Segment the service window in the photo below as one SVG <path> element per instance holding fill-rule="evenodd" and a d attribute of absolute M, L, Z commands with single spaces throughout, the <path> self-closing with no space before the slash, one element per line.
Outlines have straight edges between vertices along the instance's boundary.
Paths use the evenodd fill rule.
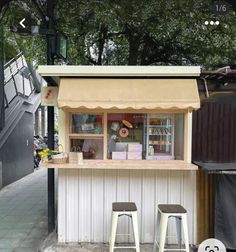
<path fill-rule="evenodd" d="M 70 151 L 83 151 L 83 159 L 103 159 L 103 147 L 104 131 L 103 114 L 93 114 L 75 113 L 71 113 L 70 116 L 69 142 Z"/>
<path fill-rule="evenodd" d="M 107 126 L 108 132 L 107 155 L 108 159 L 121 160 L 138 160 L 142 159 L 153 160 L 175 160 L 173 159 L 183 160 L 184 140 L 184 114 L 161 114 L 163 113 L 155 114 L 134 114 L 128 113 L 119 114 L 113 113 L 115 114 L 108 114 L 108 119 Z"/>
<path fill-rule="evenodd" d="M 171 113 L 167 114 L 163 113 L 152 113 L 148 114 L 142 113 L 108 113 L 106 122 L 104 122 L 104 114 L 86 113 L 70 113 L 69 140 L 69 147 L 70 151 L 83 151 L 83 159 L 104 159 L 104 151 L 107 159 L 118 160 L 140 160 L 144 159 L 151 160 L 184 160 L 184 113 Z"/>

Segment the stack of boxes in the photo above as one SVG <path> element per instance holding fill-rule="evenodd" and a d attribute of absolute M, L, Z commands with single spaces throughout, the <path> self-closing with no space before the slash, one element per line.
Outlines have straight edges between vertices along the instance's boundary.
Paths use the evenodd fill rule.
<path fill-rule="evenodd" d="M 142 144 L 136 143 L 129 143 L 128 146 L 127 159 L 130 160 L 141 160 L 142 158 Z"/>
<path fill-rule="evenodd" d="M 122 151 L 115 149 L 118 151 L 112 152 L 112 159 L 115 160 L 127 160 L 125 159 L 132 160 L 142 160 L 142 144 L 138 143 L 127 143 L 123 145 L 123 147 Z"/>

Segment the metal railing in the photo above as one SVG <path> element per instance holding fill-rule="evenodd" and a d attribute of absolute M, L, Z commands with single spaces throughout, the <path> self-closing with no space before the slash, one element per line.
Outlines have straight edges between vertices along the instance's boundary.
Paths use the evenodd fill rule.
<path fill-rule="evenodd" d="M 4 74 L 5 78 L 4 83 L 5 108 L 7 108 L 10 104 L 17 96 L 21 96 L 27 98 L 34 92 L 35 88 L 33 84 L 33 80 L 24 57 L 23 53 L 19 53 L 17 56 L 4 65 Z"/>

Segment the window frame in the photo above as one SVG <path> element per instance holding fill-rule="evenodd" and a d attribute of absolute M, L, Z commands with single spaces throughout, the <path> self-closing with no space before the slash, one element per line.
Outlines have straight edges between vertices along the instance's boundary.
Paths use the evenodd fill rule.
<path fill-rule="evenodd" d="M 79 134 L 75 135 L 70 133 L 70 123 L 71 114 L 75 113 L 88 114 L 101 114 L 103 119 L 103 134 L 99 134 L 99 138 L 103 138 L 103 161 L 110 160 L 107 157 L 107 149 L 108 145 L 107 141 L 108 137 L 107 122 L 108 113 L 124 113 L 157 114 L 167 114 L 184 113 L 184 124 L 183 155 L 183 161 L 186 163 L 191 163 L 192 137 L 192 110 L 188 109 L 189 110 L 182 110 L 178 109 L 174 110 L 122 110 L 112 109 L 106 110 L 100 109 L 96 110 L 86 109 L 69 109 L 64 111 L 65 113 L 65 151 L 69 153 L 70 139 L 73 137 L 77 137 L 80 139 L 85 134 Z M 146 159 L 144 160 L 131 160 L 135 162 L 144 161 L 150 161 Z M 178 161 L 180 160 L 164 160 L 167 162 L 171 162 Z M 91 138 L 95 137 L 91 135 L 86 136 L 87 138 Z M 163 160 L 155 160 L 157 163 Z M 121 161 L 119 160 L 111 160 L 113 161 Z"/>

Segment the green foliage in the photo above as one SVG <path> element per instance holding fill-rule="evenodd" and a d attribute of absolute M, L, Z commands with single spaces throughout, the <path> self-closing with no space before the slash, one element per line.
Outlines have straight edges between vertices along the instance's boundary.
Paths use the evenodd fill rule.
<path fill-rule="evenodd" d="M 54 17 L 57 29 L 67 35 L 69 44 L 68 53 L 68 64 L 85 65 L 89 64 L 102 65 L 200 65 L 206 68 L 211 68 L 224 65 L 235 64 L 236 48 L 236 36 L 235 13 L 231 12 L 224 16 L 216 17 L 211 11 L 211 0 L 200 0 L 196 1 L 184 0 L 142 0 L 122 0 L 118 1 L 112 0 L 67 0 L 58 0 Z M 11 22 L 12 17 L 16 15 L 17 10 L 14 6 L 18 5 L 18 10 L 24 1 L 17 0 L 10 5 L 5 16 L 5 33 L 7 37 L 6 54 L 9 55 L 14 52 L 13 48 L 24 48 L 29 60 L 35 60 L 40 64 L 46 64 L 46 43 L 45 37 L 41 35 L 27 38 L 10 34 L 8 27 Z M 45 6 L 40 4 L 44 1 L 27 1 L 29 8 L 23 11 L 33 13 L 36 17 L 40 16 L 38 9 L 45 13 Z M 219 26 L 203 25 L 206 20 L 221 21 Z M 60 59 L 56 63 L 61 63 Z"/>

